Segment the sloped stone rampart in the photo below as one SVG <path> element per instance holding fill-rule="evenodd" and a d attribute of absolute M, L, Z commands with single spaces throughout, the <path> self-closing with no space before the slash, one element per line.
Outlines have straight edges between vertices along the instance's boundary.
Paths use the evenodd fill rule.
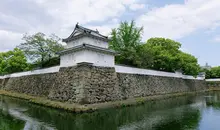
<path fill-rule="evenodd" d="M 14 77 L 6 79 L 5 80 L 3 84 L 5 85 L 1 88 L 4 90 L 8 91 L 22 93 L 37 96 L 44 96 L 44 97 L 48 95 L 51 88 L 54 84 L 54 81 L 57 80 L 56 77 L 56 73 L 49 73 L 49 74 L 31 75 L 19 77 Z"/>
<path fill-rule="evenodd" d="M 124 99 L 138 97 L 144 97 L 152 95 L 156 95 L 172 93 L 176 93 L 189 92 L 205 90 L 206 89 L 206 85 L 204 80 L 196 80 L 177 78 L 168 77 L 152 76 L 147 75 L 129 74 L 117 73 L 117 77 L 120 90 L 121 97 Z"/>
<path fill-rule="evenodd" d="M 70 102 L 84 104 L 88 104 L 120 100 L 132 98 L 143 97 L 154 95 L 175 93 L 188 92 L 193 92 L 197 91 L 206 90 L 206 84 L 204 80 L 186 79 L 178 78 L 147 75 L 133 74 L 117 73 L 114 67 L 100 67 L 94 66 L 87 64 L 72 67 L 60 68 L 59 72 L 49 73 L 45 74 L 29 75 L 18 77 L 13 77 L 4 79 L 0 79 L 1 90 L 3 90 L 37 96 L 46 97 L 51 100 L 55 100 L 63 102 Z"/>

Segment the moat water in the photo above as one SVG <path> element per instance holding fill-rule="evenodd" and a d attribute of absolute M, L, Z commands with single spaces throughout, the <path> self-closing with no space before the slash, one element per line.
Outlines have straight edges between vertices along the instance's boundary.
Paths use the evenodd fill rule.
<path fill-rule="evenodd" d="M 110 109 L 102 110 L 92 113 L 78 114 L 70 113 L 63 111 L 40 106 L 33 104 L 29 103 L 26 101 L 8 97 L 2 96 L 0 98 L 0 130 L 220 130 L 220 92 L 211 92 L 192 96 L 185 96 L 168 99 L 164 100 L 156 101 L 150 101 L 144 104 L 136 106 L 130 107 L 126 107 L 118 109 Z"/>

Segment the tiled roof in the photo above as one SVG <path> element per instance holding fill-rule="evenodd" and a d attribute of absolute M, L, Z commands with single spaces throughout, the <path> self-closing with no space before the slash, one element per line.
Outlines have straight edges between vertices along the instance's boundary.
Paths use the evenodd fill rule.
<path fill-rule="evenodd" d="M 82 37 L 85 36 L 96 38 L 104 41 L 108 41 L 108 37 L 100 34 L 98 31 L 99 30 L 92 30 L 81 26 L 77 24 L 76 25 L 74 31 L 72 33 L 68 38 L 64 39 L 63 38 L 63 42 L 68 42 Z"/>

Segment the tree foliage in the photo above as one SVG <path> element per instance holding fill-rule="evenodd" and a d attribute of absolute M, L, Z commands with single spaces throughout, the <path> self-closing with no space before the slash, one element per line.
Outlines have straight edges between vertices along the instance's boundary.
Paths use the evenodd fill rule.
<path fill-rule="evenodd" d="M 181 44 L 172 40 L 163 38 L 150 38 L 144 46 L 146 47 L 144 48 L 148 48 L 148 52 L 151 52 L 153 54 L 154 58 L 153 63 L 151 67 L 151 68 L 156 70 L 167 71 L 172 72 L 178 69 L 176 65 L 177 63 L 178 58 L 175 56 L 179 53 L 179 49 L 181 46 Z"/>
<path fill-rule="evenodd" d="M 118 52 L 119 52 L 120 55 L 116 56 L 116 63 L 121 64 L 129 65 L 137 67 L 146 68 L 163 71 L 173 72 L 177 70 L 182 70 L 184 74 L 191 75 L 197 75 L 200 69 L 196 58 L 193 56 L 189 54 L 185 53 L 180 50 L 181 46 L 181 44 L 180 43 L 170 39 L 162 38 L 151 38 L 145 43 L 141 43 L 141 36 L 143 32 L 143 27 L 136 27 L 135 22 L 131 20 L 131 23 L 126 22 L 122 22 L 118 28 L 114 29 L 113 29 L 111 34 L 112 36 L 110 43 L 110 48 Z"/>
<path fill-rule="evenodd" d="M 51 61 L 49 60 L 51 59 L 58 56 L 56 53 L 64 49 L 64 48 L 60 42 L 60 38 L 59 38 L 55 35 L 54 34 L 48 37 L 46 37 L 46 35 L 42 33 L 37 33 L 33 35 L 24 35 L 23 39 L 25 42 L 20 44 L 18 47 L 18 48 L 22 50 L 28 58 L 29 59 L 35 63 L 40 64 L 42 68 L 42 64 L 47 61 Z"/>
<path fill-rule="evenodd" d="M 212 78 L 220 78 L 220 66 L 216 66 L 218 67 L 212 67 L 209 71 L 208 69 L 204 69 L 202 70 L 206 73 L 206 77 L 207 79 Z"/>
<path fill-rule="evenodd" d="M 28 64 L 25 56 L 23 52 L 24 51 L 22 51 L 17 48 L 16 48 L 12 51 L 4 52 L 0 53 L 0 74 L 7 74 L 16 72 L 20 72 L 26 70 L 28 70 Z"/>
<path fill-rule="evenodd" d="M 195 57 L 180 50 L 181 46 L 181 44 L 180 43 L 170 39 L 160 38 L 150 38 L 144 46 L 146 47 L 144 48 L 148 48 L 148 52 L 152 53 L 154 57 L 153 59 L 153 63 L 151 66 L 152 69 L 164 71 L 173 72 L 177 70 L 182 70 L 184 74 L 191 75 L 196 75 L 199 73 L 200 67 L 199 67 L 197 59 Z"/>
<path fill-rule="evenodd" d="M 120 64 L 124 64 L 129 65 L 136 66 L 136 63 L 137 64 L 135 59 L 139 58 L 138 57 L 138 49 L 140 49 L 141 40 L 141 36 L 143 32 L 143 27 L 136 27 L 135 22 L 133 21 L 130 22 L 132 23 L 125 22 L 121 22 L 120 26 L 118 28 L 112 29 L 111 35 L 112 37 L 110 43 L 110 48 L 120 53 L 120 55 L 118 56 L 116 56 L 116 63 Z"/>

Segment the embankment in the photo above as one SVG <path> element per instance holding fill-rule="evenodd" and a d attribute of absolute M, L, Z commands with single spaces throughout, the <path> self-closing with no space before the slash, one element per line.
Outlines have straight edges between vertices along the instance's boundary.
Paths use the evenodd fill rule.
<path fill-rule="evenodd" d="M 204 91 L 207 89 L 205 80 L 201 78 L 195 78 L 191 76 L 183 75 L 179 73 L 172 73 L 141 69 L 120 66 L 110 67 L 100 67 L 94 66 L 87 64 L 83 64 L 72 67 L 62 68 L 55 67 L 46 73 L 46 70 L 37 72 L 31 72 L 35 74 L 25 72 L 25 76 L 21 73 L 8 76 L 0 77 L 1 91 L 11 92 L 13 93 L 24 94 L 36 97 L 42 97 L 48 100 L 70 103 L 83 104 L 91 104 L 116 101 L 122 101 L 126 99 L 132 99 L 150 96 L 171 94 L 184 93 L 190 93 Z"/>

